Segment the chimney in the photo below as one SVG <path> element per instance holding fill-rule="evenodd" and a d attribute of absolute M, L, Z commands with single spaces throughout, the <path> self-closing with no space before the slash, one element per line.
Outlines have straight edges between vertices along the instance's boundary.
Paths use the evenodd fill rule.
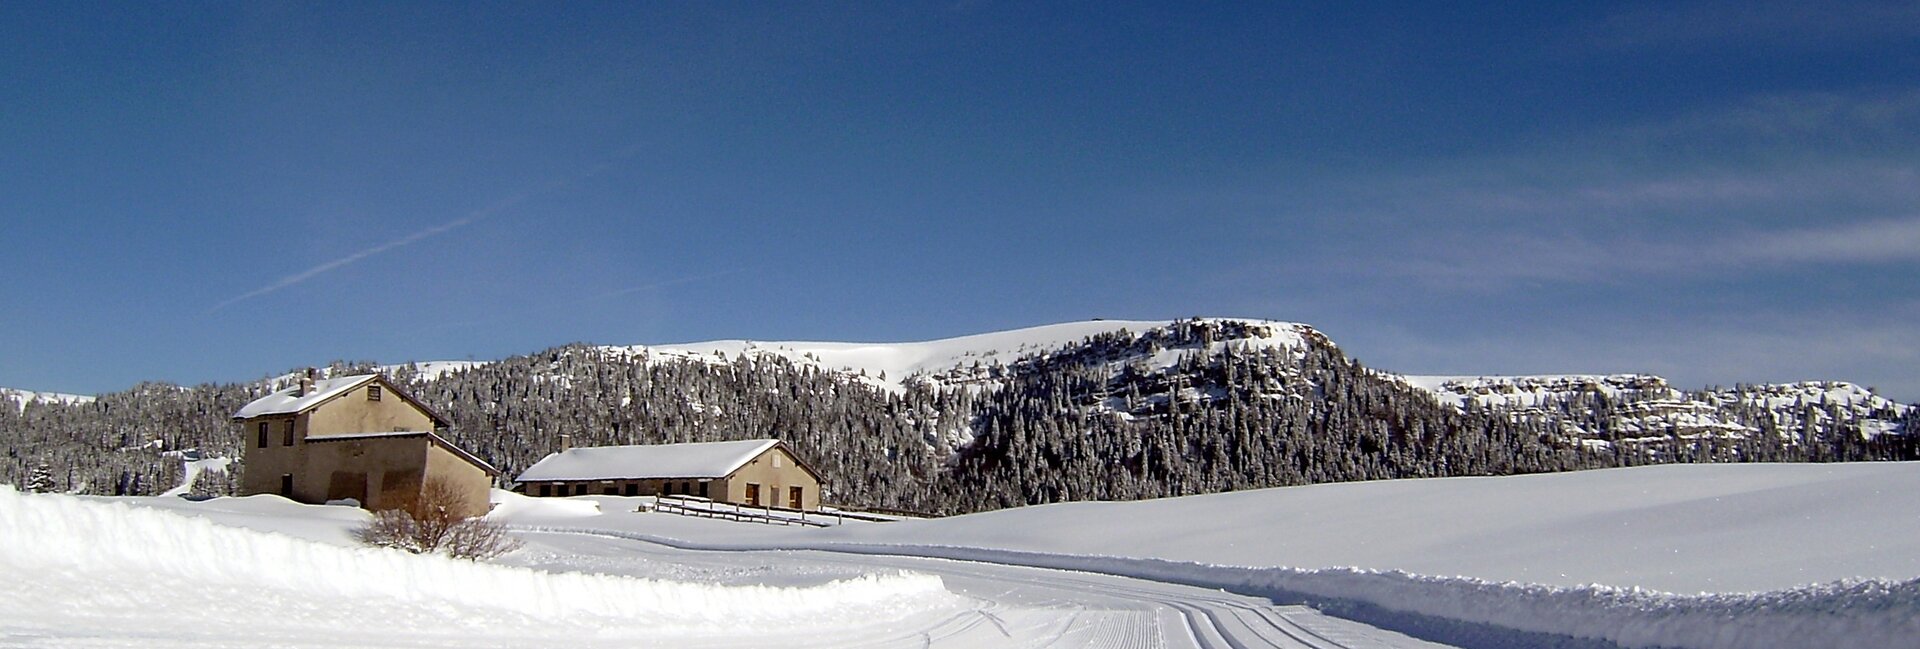
<path fill-rule="evenodd" d="M 316 368 L 308 367 L 301 378 L 295 396 L 302 397 L 312 393 L 314 388 L 317 372 Z"/>
<path fill-rule="evenodd" d="M 572 445 L 571 442 L 571 435 L 567 434 L 561 434 L 559 437 L 560 452 L 564 452 L 570 450 Z"/>

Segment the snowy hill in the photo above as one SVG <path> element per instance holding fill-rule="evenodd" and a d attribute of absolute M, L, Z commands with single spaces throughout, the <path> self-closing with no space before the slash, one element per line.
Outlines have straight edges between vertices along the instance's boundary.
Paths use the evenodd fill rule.
<path fill-rule="evenodd" d="M 40 392 L 9 388 L 0 388 L 0 400 L 13 400 L 20 408 L 24 409 L 28 403 L 36 402 L 66 404 L 80 404 L 93 402 L 95 397 L 91 396 L 49 392 Z"/>
<path fill-rule="evenodd" d="M 1429 376 L 1378 373 L 1435 395 L 1444 403 L 1505 410 L 1517 417 L 1555 425 L 1569 438 L 1605 450 L 1614 444 L 1663 441 L 1674 437 L 1739 439 L 1762 433 L 1784 436 L 1807 425 L 1826 431 L 1852 423 L 1864 438 L 1901 431 L 1899 421 L 1912 408 L 1845 382 L 1807 382 L 1783 384 L 1744 384 L 1728 389 L 1680 390 L 1656 375 Z M 1082 321 L 922 342 L 862 343 L 728 340 L 665 345 L 609 346 L 598 348 L 610 354 L 643 361 L 675 359 L 722 363 L 744 356 L 772 357 L 845 374 L 861 382 L 898 392 L 908 385 L 998 387 L 1006 375 L 1019 372 L 1023 361 L 1072 353 L 1095 338 L 1140 338 L 1199 323 L 1220 332 L 1219 338 L 1153 347 L 1148 353 L 1112 353 L 1104 361 L 1116 374 L 1122 366 L 1166 376 L 1186 356 L 1214 357 L 1229 349 L 1242 353 L 1263 349 L 1301 350 L 1314 343 L 1333 347 L 1333 341 L 1306 324 L 1256 319 L 1200 318 L 1170 321 Z M 1191 377 L 1146 383 L 1149 394 L 1175 382 L 1184 384 L 1187 400 L 1203 401 L 1220 397 L 1220 391 L 1204 392 Z M 1130 411 L 1117 402 L 1089 404 L 1107 411 Z M 1161 405 L 1165 399 L 1155 396 L 1148 400 Z"/>

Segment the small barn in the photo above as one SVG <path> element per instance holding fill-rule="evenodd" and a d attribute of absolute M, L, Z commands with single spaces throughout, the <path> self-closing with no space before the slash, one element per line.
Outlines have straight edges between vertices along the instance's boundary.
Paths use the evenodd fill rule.
<path fill-rule="evenodd" d="M 774 439 L 738 441 L 572 448 L 549 455 L 521 473 L 517 480 L 519 489 L 530 496 L 614 495 L 631 496 L 656 495 L 690 495 L 739 504 L 813 510 L 820 506 L 820 475 L 799 459 L 785 443 Z"/>
<path fill-rule="evenodd" d="M 442 437 L 449 420 L 376 373 L 317 380 L 311 371 L 294 386 L 265 396 L 244 406 L 232 416 L 242 437 L 241 494 L 277 494 L 306 504 L 351 499 L 372 510 L 402 507 L 419 498 L 429 483 L 439 483 L 458 492 L 464 515 L 483 515 L 488 509 L 488 491 L 500 471 Z"/>

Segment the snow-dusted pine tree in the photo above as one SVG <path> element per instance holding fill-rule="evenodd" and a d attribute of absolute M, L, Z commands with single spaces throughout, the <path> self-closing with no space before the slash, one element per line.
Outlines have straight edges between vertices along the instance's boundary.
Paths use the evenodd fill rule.
<path fill-rule="evenodd" d="M 40 461 L 30 471 L 25 482 L 24 489 L 30 492 L 41 493 L 51 492 L 58 489 L 50 467 L 46 461 Z"/>

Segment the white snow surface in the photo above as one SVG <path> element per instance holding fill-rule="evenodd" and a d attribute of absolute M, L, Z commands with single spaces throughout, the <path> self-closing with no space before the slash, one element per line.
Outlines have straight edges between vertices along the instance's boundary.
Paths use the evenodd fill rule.
<path fill-rule="evenodd" d="M 434 380 L 442 378 L 447 374 L 470 370 L 490 363 L 483 361 L 421 361 L 408 363 L 380 366 L 380 371 L 387 373 L 392 373 L 404 368 L 411 368 L 421 379 Z"/>
<path fill-rule="evenodd" d="M 1008 363 L 1026 355 L 1058 349 L 1092 336 L 1124 329 L 1134 333 L 1175 324 L 1177 320 L 1092 320 L 1064 323 L 921 342 L 873 343 L 726 340 L 664 345 L 610 346 L 601 349 L 624 354 L 693 358 L 725 358 L 748 354 L 772 354 L 800 363 L 813 363 L 825 368 L 864 373 L 878 386 L 897 388 L 910 376 L 939 372 L 975 363 Z M 1303 347 L 1308 326 L 1295 323 L 1253 319 L 1202 318 L 1205 320 L 1232 320 L 1273 326 L 1274 335 L 1251 343 L 1279 347 Z"/>
<path fill-rule="evenodd" d="M 549 455 L 526 469 L 517 479 L 523 481 L 615 479 L 620 478 L 716 478 L 725 476 L 777 443 L 774 439 L 734 441 L 574 448 Z"/>
<path fill-rule="evenodd" d="M 645 499 L 602 496 L 542 499 L 501 493 L 493 518 L 544 541 L 511 562 L 566 571 L 559 574 L 352 547 L 347 530 L 368 516 L 354 507 L 296 505 L 271 495 L 192 502 L 181 498 L 81 498 L 0 491 L 1 644 L 117 646 L 378 645 L 667 645 L 918 646 L 921 629 L 987 616 L 1049 625 L 1044 595 L 1011 585 L 1015 608 L 955 596 L 936 578 L 859 568 L 861 553 L 935 557 L 1122 575 L 1219 589 L 1330 608 L 1372 607 L 1375 623 L 1408 633 L 1451 623 L 1606 640 L 1628 647 L 1920 647 L 1920 463 L 1862 464 L 1675 465 L 1516 477 L 1409 480 L 1307 486 L 1126 503 L 1070 503 L 921 521 L 858 523 L 827 529 L 771 526 L 635 511 Z M 640 570 L 700 584 L 589 574 L 601 569 L 633 575 L 632 551 L 641 540 L 705 550 L 833 550 L 837 567 L 790 569 L 766 552 L 701 552 L 698 567 Z"/>
<path fill-rule="evenodd" d="M 1595 584 L 1681 593 L 1773 590 L 1851 578 L 1913 579 L 1920 576 L 1920 470 L 1920 463 L 1669 465 L 1521 476 L 1397 480 L 1304 486 L 1123 503 L 1063 503 L 948 518 L 822 531 L 820 536 L 864 543 L 969 546 L 1055 554 L 1152 558 L 1236 566 L 1310 568 L 1353 567 L 1559 586 Z"/>
<path fill-rule="evenodd" d="M 1066 503 L 923 521 L 849 525 L 820 530 L 732 524 L 653 513 L 561 518 L 523 509 L 505 520 L 552 529 L 593 529 L 706 549 L 818 549 L 998 562 L 1125 575 L 1308 601 L 1356 602 L 1400 613 L 1541 633 L 1603 639 L 1632 647 L 1920 647 L 1920 501 L 1920 463 L 1676 465 L 1528 476 L 1387 481 L 1307 486 L 1126 503 Z"/>
<path fill-rule="evenodd" d="M 861 576 L 806 588 L 706 585 L 577 573 L 556 573 L 377 549 L 339 546 L 227 526 L 160 510 L 65 496 L 22 494 L 0 485 L 0 587 L 0 645 L 111 646 L 269 646 L 297 644 L 344 646 L 553 646 L 622 646 L 714 643 L 741 646 L 800 643 L 887 625 L 902 617 L 956 612 L 970 604 L 946 591 L 938 577 L 902 574 Z"/>
<path fill-rule="evenodd" d="M 311 391 L 301 395 L 299 385 L 277 391 L 248 403 L 233 415 L 236 420 L 264 415 L 297 413 L 362 385 L 374 379 L 376 375 L 366 374 L 316 380 Z"/>

